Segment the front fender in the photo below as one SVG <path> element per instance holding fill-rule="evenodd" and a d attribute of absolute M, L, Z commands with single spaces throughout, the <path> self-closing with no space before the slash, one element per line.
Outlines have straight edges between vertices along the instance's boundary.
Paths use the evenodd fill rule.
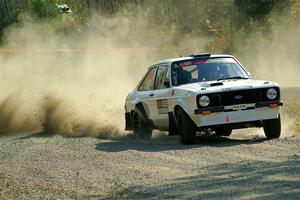
<path fill-rule="evenodd" d="M 186 97 L 188 98 L 181 98 L 173 99 L 172 106 L 172 112 L 174 112 L 176 106 L 180 106 L 186 113 L 194 122 L 195 124 L 199 124 L 201 121 L 201 119 L 193 113 L 196 108 L 195 107 L 196 101 L 195 99 L 197 98 L 190 98 Z"/>
<path fill-rule="evenodd" d="M 134 111 L 137 104 L 142 103 L 142 100 L 140 98 L 136 98 L 138 99 L 134 99 L 133 101 L 126 101 L 125 107 L 126 105 L 126 111 L 129 112 Z"/>

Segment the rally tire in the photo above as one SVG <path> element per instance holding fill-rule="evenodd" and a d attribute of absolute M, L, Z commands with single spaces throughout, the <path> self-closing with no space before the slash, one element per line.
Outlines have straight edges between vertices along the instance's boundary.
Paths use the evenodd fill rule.
<path fill-rule="evenodd" d="M 144 122 L 143 121 L 139 115 L 135 112 L 133 114 L 133 124 L 132 122 L 133 129 L 133 133 L 136 139 L 151 139 L 152 135 L 152 127 L 150 123 Z"/>
<path fill-rule="evenodd" d="M 268 139 L 270 139 L 279 138 L 281 134 L 281 123 L 280 114 L 277 119 L 264 120 L 263 123 L 263 127 L 265 135 Z"/>
<path fill-rule="evenodd" d="M 190 118 L 185 112 L 184 110 L 180 109 L 177 112 L 177 120 L 179 135 L 180 141 L 181 143 L 186 145 L 195 144 L 196 142 L 196 127 L 194 123 Z"/>

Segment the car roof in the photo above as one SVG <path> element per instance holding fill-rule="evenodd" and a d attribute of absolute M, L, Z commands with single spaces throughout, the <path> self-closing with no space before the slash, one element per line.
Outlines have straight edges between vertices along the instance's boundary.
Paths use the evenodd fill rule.
<path fill-rule="evenodd" d="M 163 60 L 158 61 L 155 63 L 151 65 L 150 66 L 149 68 L 153 67 L 154 65 L 165 64 L 170 64 L 174 62 L 187 60 L 191 59 L 204 58 L 210 57 L 208 58 L 218 58 L 227 57 L 234 58 L 234 56 L 225 54 L 214 54 L 215 55 L 198 56 L 200 57 L 196 56 L 192 56 L 191 54 L 191 56 L 175 58 Z"/>

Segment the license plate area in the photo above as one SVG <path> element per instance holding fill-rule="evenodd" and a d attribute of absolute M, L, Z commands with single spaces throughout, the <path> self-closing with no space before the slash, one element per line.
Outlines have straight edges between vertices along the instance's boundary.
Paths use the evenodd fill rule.
<path fill-rule="evenodd" d="M 238 111 L 242 110 L 253 109 L 255 108 L 255 104 L 239 104 L 235 105 L 226 106 L 223 108 L 227 111 Z"/>

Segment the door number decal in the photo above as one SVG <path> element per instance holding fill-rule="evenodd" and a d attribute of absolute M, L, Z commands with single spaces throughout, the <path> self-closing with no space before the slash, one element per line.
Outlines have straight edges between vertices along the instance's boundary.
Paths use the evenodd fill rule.
<path fill-rule="evenodd" d="M 157 105 L 158 113 L 161 114 L 167 114 L 168 112 L 168 99 L 161 99 L 157 100 Z"/>

